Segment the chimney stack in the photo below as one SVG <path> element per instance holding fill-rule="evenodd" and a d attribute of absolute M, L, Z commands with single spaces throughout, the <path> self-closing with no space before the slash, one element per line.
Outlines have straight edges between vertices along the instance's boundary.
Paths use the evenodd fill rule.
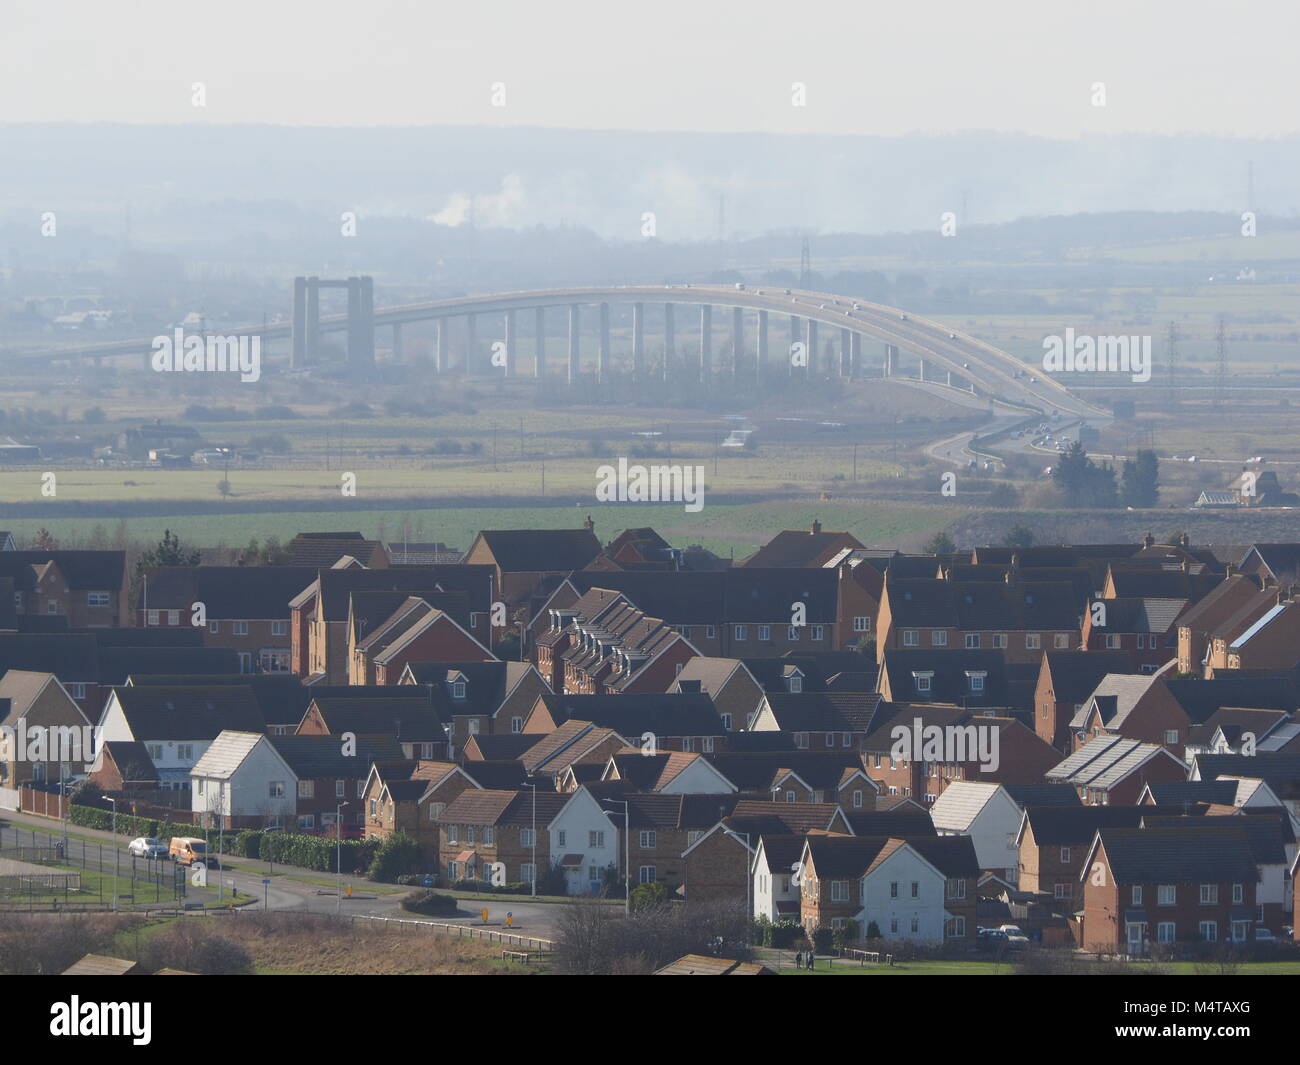
<path fill-rule="evenodd" d="M 820 534 L 822 530 L 822 526 L 819 520 L 814 519 L 811 529 L 811 534 L 816 535 Z"/>
<path fill-rule="evenodd" d="M 1142 543 L 1144 548 L 1150 548 L 1154 546 L 1155 541 L 1152 534 L 1148 533 L 1143 539 Z"/>
<path fill-rule="evenodd" d="M 1188 533 L 1184 532 L 1179 535 L 1178 540 L 1179 547 L 1188 548 L 1190 544 Z"/>
<path fill-rule="evenodd" d="M 593 520 L 589 514 L 584 521 L 584 529 L 588 531 L 594 532 L 595 525 Z"/>

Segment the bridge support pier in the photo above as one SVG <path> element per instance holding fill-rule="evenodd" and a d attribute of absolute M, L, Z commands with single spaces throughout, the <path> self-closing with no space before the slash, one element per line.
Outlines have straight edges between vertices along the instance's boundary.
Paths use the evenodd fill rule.
<path fill-rule="evenodd" d="M 572 304 L 569 309 L 568 358 L 568 382 L 570 386 L 576 385 L 580 372 L 580 348 L 579 344 L 580 318 L 580 309 L 578 304 Z"/>
<path fill-rule="evenodd" d="M 507 378 L 516 376 L 516 363 L 517 341 L 516 318 L 514 310 L 507 310 L 504 315 L 504 331 L 505 361 L 504 374 Z"/>
<path fill-rule="evenodd" d="M 820 357 L 818 350 L 818 323 L 810 318 L 807 323 L 808 341 L 808 377 L 813 377 L 817 370 Z"/>
<path fill-rule="evenodd" d="M 436 336 L 435 340 L 436 350 L 436 362 L 437 374 L 446 374 L 450 370 L 449 357 L 449 323 L 446 318 L 435 319 Z"/>
<path fill-rule="evenodd" d="M 710 380 L 712 373 L 711 365 L 712 351 L 711 335 L 712 313 L 712 305 L 704 304 L 700 310 L 700 331 L 701 335 L 700 344 L 700 365 L 699 370 L 700 380 L 706 383 Z"/>
<path fill-rule="evenodd" d="M 664 344 L 663 377 L 666 382 L 670 378 L 670 367 L 675 356 L 675 309 L 673 303 L 665 303 L 664 308 Z"/>
<path fill-rule="evenodd" d="M 850 357 L 849 378 L 858 377 L 861 372 L 861 347 L 862 335 L 853 331 L 850 335 Z"/>
<path fill-rule="evenodd" d="M 744 329 L 743 308 L 735 307 L 732 314 L 732 345 L 733 367 L 733 381 L 739 382 L 740 378 L 742 359 L 744 355 Z"/>
<path fill-rule="evenodd" d="M 796 346 L 803 342 L 802 322 L 800 318 L 792 315 L 789 320 L 789 350 L 786 361 L 790 374 L 794 375 L 796 368 L 794 358 Z M 804 350 L 806 366 L 806 344 Z"/>
<path fill-rule="evenodd" d="M 896 364 L 898 352 L 897 346 L 892 344 L 885 344 L 885 350 L 883 372 L 883 377 L 888 377 L 892 376 L 896 368 Z"/>
<path fill-rule="evenodd" d="M 291 357 L 290 370 L 301 370 L 306 364 L 306 353 L 307 339 L 305 333 L 307 317 L 307 277 L 294 277 L 293 302 L 293 317 Z"/>
<path fill-rule="evenodd" d="M 374 367 L 374 324 L 373 301 L 373 278 L 368 276 L 347 278 L 348 303 L 347 348 L 347 361 L 353 369 L 367 370 Z"/>
<path fill-rule="evenodd" d="M 946 376 L 946 384 L 951 388 L 953 384 L 953 374 L 951 371 L 947 371 Z"/>
<path fill-rule="evenodd" d="M 319 363 L 320 326 L 319 297 L 320 299 L 319 278 L 314 276 L 306 278 L 306 315 L 304 327 L 304 364 L 310 365 Z"/>
<path fill-rule="evenodd" d="M 927 363 L 925 359 L 919 359 L 919 363 L 918 378 L 921 382 L 925 382 L 927 379 Z"/>
<path fill-rule="evenodd" d="M 539 306 L 535 311 L 535 354 L 534 377 L 541 380 L 545 375 L 545 349 L 546 345 L 545 322 L 545 308 Z"/>
<path fill-rule="evenodd" d="M 844 377 L 851 377 L 851 332 L 845 328 L 840 329 L 840 357 L 839 376 Z"/>
<path fill-rule="evenodd" d="M 394 363 L 402 363 L 403 341 L 403 332 L 402 323 L 395 321 L 392 325 L 392 354 Z"/>
<path fill-rule="evenodd" d="M 644 350 L 644 305 L 636 302 L 633 306 L 632 370 L 632 378 L 634 382 L 639 382 L 643 372 Z"/>
<path fill-rule="evenodd" d="M 599 308 L 599 337 L 597 379 L 601 383 L 606 383 L 610 378 L 610 309 L 608 303 L 600 303 Z"/>
<path fill-rule="evenodd" d="M 760 381 L 765 371 L 768 355 L 768 311 L 759 309 L 756 332 L 756 368 L 755 379 Z"/>
<path fill-rule="evenodd" d="M 477 340 L 477 314 L 470 313 L 466 315 L 466 347 L 463 370 L 467 375 L 481 373 L 482 369 L 479 365 L 476 358 Z"/>

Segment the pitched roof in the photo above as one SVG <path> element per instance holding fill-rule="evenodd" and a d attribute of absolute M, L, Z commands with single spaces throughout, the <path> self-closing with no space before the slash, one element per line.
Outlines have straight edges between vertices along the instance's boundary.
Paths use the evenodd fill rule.
<path fill-rule="evenodd" d="M 764 697 L 780 730 L 790 732 L 846 731 L 866 733 L 875 726 L 882 697 L 877 693 L 857 692 L 772 692 Z"/>
<path fill-rule="evenodd" d="M 1101 736 L 1092 740 L 1074 752 L 1045 774 L 1048 779 L 1068 782 L 1074 786 L 1105 790 L 1113 787 L 1144 766 L 1153 759 L 1163 757 L 1174 758 L 1164 747 L 1115 736 Z"/>
<path fill-rule="evenodd" d="M 485 530 L 479 532 L 474 544 L 483 543 L 503 572 L 532 572 L 580 570 L 601 552 L 601 544 L 591 529 L 575 529 Z"/>
<path fill-rule="evenodd" d="M 199 758 L 190 771 L 191 776 L 214 779 L 230 779 L 255 747 L 267 737 L 257 732 L 223 729 Z"/>
<path fill-rule="evenodd" d="M 346 753 L 336 736 L 307 735 L 269 736 L 270 743 L 300 779 L 341 778 L 365 778 L 374 761 L 390 761 L 403 758 L 402 750 L 395 738 L 378 735 L 358 735 L 352 753 Z"/>
<path fill-rule="evenodd" d="M 191 567 L 150 567 L 139 589 L 137 603 L 139 608 L 189 610 L 193 603 L 202 601 L 209 619 L 289 619 L 289 602 L 309 585 L 313 575 L 295 566 L 204 566 Z"/>
<path fill-rule="evenodd" d="M 1224 826 L 1201 818 L 1195 826 L 1187 828 L 1100 828 L 1098 836 L 1107 856 L 1114 881 L 1118 884 L 1157 882 L 1194 883 L 1253 882 L 1257 875 L 1257 869 L 1246 832 L 1233 826 Z"/>
<path fill-rule="evenodd" d="M 256 699 L 248 686 L 207 685 L 199 686 L 114 686 L 112 692 L 135 739 L 142 741 L 213 739 L 225 730 L 265 733 L 266 726 Z"/>
<path fill-rule="evenodd" d="M 0 552 L 0 576 L 13 576 L 22 568 L 53 562 L 66 579 L 70 589 L 90 591 L 118 591 L 125 584 L 126 552 L 121 550 L 21 550 Z"/>
<path fill-rule="evenodd" d="M 576 719 L 614 730 L 627 737 L 638 737 L 647 731 L 659 736 L 718 736 L 727 733 L 710 697 L 703 692 L 651 694 L 582 695 L 556 695 L 546 700 L 548 711 L 557 722 Z"/>
<path fill-rule="evenodd" d="M 766 568 L 811 567 L 820 566 L 825 559 L 835 552 L 845 549 L 859 549 L 865 547 L 858 539 L 848 532 L 822 531 L 818 525 L 811 530 L 786 530 L 778 533 L 756 552 L 741 563 L 743 567 Z"/>

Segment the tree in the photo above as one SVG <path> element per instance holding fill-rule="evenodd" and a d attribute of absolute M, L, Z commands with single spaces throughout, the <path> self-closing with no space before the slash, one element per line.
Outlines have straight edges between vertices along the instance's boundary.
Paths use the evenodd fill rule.
<path fill-rule="evenodd" d="M 1159 496 L 1158 459 L 1154 450 L 1138 449 L 1134 460 L 1125 460 L 1121 474 L 1120 501 L 1122 505 L 1138 508 L 1149 508 L 1157 505 Z"/>
<path fill-rule="evenodd" d="M 1068 506 L 1087 508 L 1115 507 L 1117 500 L 1114 469 L 1107 463 L 1098 466 L 1091 460 L 1080 442 L 1075 441 L 1061 455 L 1057 466 L 1053 469 L 1052 478 L 1060 489 Z"/>
<path fill-rule="evenodd" d="M 667 900 L 667 891 L 664 884 L 658 881 L 640 884 L 633 889 L 629 900 L 631 912 L 635 914 L 647 909 L 665 904 Z"/>
<path fill-rule="evenodd" d="M 933 536 L 922 548 L 922 553 L 933 554 L 951 554 L 957 550 L 955 543 L 946 532 L 940 531 Z"/>
<path fill-rule="evenodd" d="M 395 883 L 400 875 L 419 872 L 423 861 L 422 851 L 418 841 L 400 830 L 385 838 L 376 850 L 367 873 L 368 879 L 380 882 Z"/>
<path fill-rule="evenodd" d="M 154 547 L 142 553 L 136 561 L 133 578 L 129 592 L 129 601 L 133 604 L 138 604 L 138 593 L 146 572 L 152 568 L 198 566 L 202 555 L 198 550 L 183 548 L 178 537 L 166 529 L 162 540 Z"/>
<path fill-rule="evenodd" d="M 1019 493 L 1014 486 L 1006 482 L 1000 482 L 991 489 L 986 497 L 986 501 L 989 506 L 1005 509 L 1011 509 L 1018 505 L 1020 497 Z"/>
<path fill-rule="evenodd" d="M 1033 546 L 1035 539 L 1035 535 L 1031 529 L 1023 524 L 1016 524 L 1007 533 L 1003 539 L 1003 544 L 1007 547 L 1021 549 Z"/>
<path fill-rule="evenodd" d="M 229 497 L 232 493 L 232 489 L 228 478 L 224 478 L 218 482 L 217 489 L 220 495 L 224 498 Z"/>
<path fill-rule="evenodd" d="M 32 539 L 31 549 L 41 551 L 50 551 L 57 550 L 59 546 L 57 541 L 47 528 L 42 527 Z"/>

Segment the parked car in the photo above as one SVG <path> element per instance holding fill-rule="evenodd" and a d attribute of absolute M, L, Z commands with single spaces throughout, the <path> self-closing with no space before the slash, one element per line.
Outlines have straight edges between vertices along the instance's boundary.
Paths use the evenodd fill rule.
<path fill-rule="evenodd" d="M 1278 941 L 1270 929 L 1262 927 L 1257 927 L 1254 932 L 1254 941 L 1260 943 L 1277 943 Z"/>
<path fill-rule="evenodd" d="M 220 868 L 220 863 L 215 853 L 209 851 L 207 844 L 204 840 L 191 837 L 172 837 L 169 850 L 170 855 L 173 860 L 184 865 L 190 865 L 197 861 L 201 861 L 211 868 Z"/>
<path fill-rule="evenodd" d="M 169 855 L 168 848 L 159 839 L 144 837 L 140 837 L 131 841 L 128 846 L 128 850 L 131 855 L 152 860 L 166 859 Z"/>

